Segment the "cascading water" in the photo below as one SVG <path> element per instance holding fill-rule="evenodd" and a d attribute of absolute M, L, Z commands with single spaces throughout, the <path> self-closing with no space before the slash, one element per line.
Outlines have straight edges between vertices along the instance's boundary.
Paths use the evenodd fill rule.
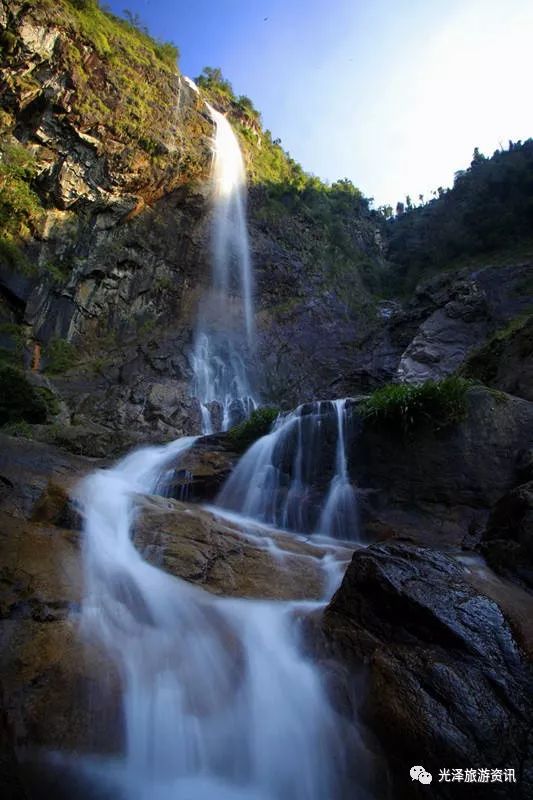
<path fill-rule="evenodd" d="M 346 400 L 334 400 L 337 419 L 337 438 L 335 471 L 317 527 L 317 532 L 333 538 L 343 539 L 348 538 L 357 538 L 358 532 L 358 511 L 356 494 L 349 478 L 346 451 Z"/>
<path fill-rule="evenodd" d="M 348 400 L 337 400 L 304 404 L 288 415 L 278 419 L 272 432 L 258 440 L 244 455 L 226 482 L 217 499 L 219 505 L 268 524 L 294 531 L 322 534 L 336 538 L 358 540 L 357 496 L 348 476 L 346 448 Z M 324 476 L 331 473 L 329 485 L 324 485 Z M 328 465 L 328 452 L 335 454 Z"/>
<path fill-rule="evenodd" d="M 145 448 L 127 456 L 111 469 L 94 473 L 84 481 L 80 495 L 85 517 L 84 559 L 86 587 L 82 610 L 82 632 L 92 641 L 99 641 L 114 659 L 122 679 L 127 752 L 120 761 L 90 762 L 86 769 L 105 795 L 124 800 L 329 800 L 339 796 L 344 767 L 341 724 L 327 701 L 317 670 L 300 654 L 295 632 L 296 612 L 303 604 L 217 598 L 146 563 L 131 541 L 131 529 L 135 516 L 134 494 L 153 491 L 168 462 L 186 451 L 195 439 L 187 438 L 162 447 Z"/>
<path fill-rule="evenodd" d="M 85 759 L 85 771 L 97 786 L 97 796 L 128 800 L 333 800 L 345 796 L 346 741 L 362 756 L 358 771 L 364 771 L 365 750 L 355 730 L 333 712 L 317 669 L 300 652 L 297 617 L 317 604 L 228 599 L 215 596 L 149 565 L 135 548 L 131 538 L 139 494 L 155 492 L 166 494 L 178 460 L 195 441 L 189 437 L 168 445 L 135 451 L 110 469 L 93 473 L 83 482 L 79 500 L 85 517 L 84 555 L 85 583 L 81 630 L 88 641 L 100 643 L 115 662 L 121 681 L 126 740 L 124 756 L 113 759 Z M 213 284 L 201 302 L 193 356 L 194 392 L 201 405 L 203 433 L 229 428 L 256 407 L 246 363 L 253 348 L 252 279 L 245 210 L 245 171 L 237 140 L 226 117 L 209 106 L 216 128 L 213 173 L 214 191 Z M 310 404 L 279 420 L 273 432 L 256 443 L 245 456 L 222 491 L 220 504 L 257 519 L 297 531 L 315 531 L 339 538 L 353 538 L 356 503 L 346 464 L 346 401 Z M 317 554 L 329 597 L 338 579 L 342 548 L 333 547 L 327 554 Z M 350 796 L 366 797 L 358 777 L 350 782 Z M 324 448 L 335 455 L 326 469 L 316 455 Z"/>
<path fill-rule="evenodd" d="M 212 286 L 201 300 L 192 362 L 194 377 L 193 393 L 201 404 L 203 433 L 225 430 L 248 415 L 256 406 L 246 365 L 246 358 L 253 351 L 254 333 L 251 260 L 246 219 L 246 173 L 237 138 L 225 116 L 207 104 L 211 116 L 215 124 L 214 155 L 212 172 L 214 215 L 212 246 Z"/>

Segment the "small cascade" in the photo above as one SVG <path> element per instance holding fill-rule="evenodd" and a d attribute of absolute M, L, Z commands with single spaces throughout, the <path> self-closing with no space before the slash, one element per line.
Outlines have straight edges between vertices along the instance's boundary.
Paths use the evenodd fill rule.
<path fill-rule="evenodd" d="M 317 526 L 316 532 L 332 538 L 342 539 L 347 538 L 357 538 L 358 528 L 358 507 L 356 493 L 349 479 L 346 449 L 346 400 L 334 400 L 337 419 L 337 436 L 335 473 L 331 481 L 324 506 Z"/>
<path fill-rule="evenodd" d="M 204 434 L 227 429 L 247 417 L 256 405 L 246 364 L 254 349 L 254 322 L 252 296 L 252 270 L 246 218 L 246 173 L 237 137 L 225 116 L 207 104 L 211 116 L 215 124 L 214 155 L 212 173 L 213 191 L 212 284 L 200 303 L 192 362 L 194 377 L 192 393 L 199 399 L 202 416 L 202 430 Z"/>
<path fill-rule="evenodd" d="M 84 550 L 85 594 L 82 605 L 82 632 L 89 641 L 104 647 L 121 675 L 126 743 L 124 756 L 85 760 L 80 767 L 98 787 L 98 796 L 135 800 L 314 800 L 340 797 L 346 764 L 343 755 L 346 742 L 341 721 L 329 705 L 318 669 L 300 654 L 296 621 L 305 604 L 219 598 L 147 564 L 131 541 L 131 528 L 135 515 L 134 494 L 154 491 L 169 461 L 186 452 L 195 439 L 189 438 L 161 447 L 144 448 L 129 455 L 111 469 L 97 471 L 84 480 L 80 499 L 85 516 Z"/>
<path fill-rule="evenodd" d="M 241 459 L 223 487 L 217 499 L 219 505 L 265 523 L 289 530 L 307 533 L 316 533 L 340 539 L 358 540 L 357 494 L 349 478 L 347 462 L 348 399 L 333 401 L 319 401 L 302 405 L 293 412 L 277 420 L 271 433 L 258 440 Z"/>

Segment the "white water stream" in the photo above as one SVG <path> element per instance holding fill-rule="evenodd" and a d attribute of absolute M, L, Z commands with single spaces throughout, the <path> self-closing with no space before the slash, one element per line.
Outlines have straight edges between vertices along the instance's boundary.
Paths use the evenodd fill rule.
<path fill-rule="evenodd" d="M 133 800 L 331 800 L 336 797 L 343 778 L 343 748 L 338 721 L 327 700 L 318 670 L 300 654 L 295 616 L 302 603 L 221 599 L 149 565 L 131 543 L 136 493 L 151 493 L 168 464 L 189 448 L 195 439 L 188 438 L 163 446 L 146 448 L 133 452 L 111 469 L 94 472 L 82 484 L 81 501 L 85 516 L 84 560 L 85 592 L 82 608 L 82 631 L 89 641 L 100 643 L 115 662 L 122 680 L 126 746 L 123 758 L 92 769 L 92 776 L 116 797 Z M 325 578 L 332 574 L 330 563 L 324 565 Z"/>
<path fill-rule="evenodd" d="M 300 406 L 294 411 L 278 419 L 270 433 L 256 441 L 240 460 L 216 499 L 219 505 L 276 527 L 299 532 L 318 533 L 338 539 L 357 540 L 359 535 L 357 497 L 348 475 L 346 440 L 347 436 L 348 400 L 318 401 Z M 321 481 L 328 470 L 331 475 L 328 486 L 321 486 Z M 327 464 L 327 451 L 335 454 L 333 464 Z M 336 444 L 331 447 L 334 436 Z"/>
<path fill-rule="evenodd" d="M 218 430 L 226 430 L 250 414 L 257 404 L 252 391 L 246 363 L 254 347 L 254 324 L 252 294 L 252 270 L 246 218 L 246 172 L 237 137 L 225 116 L 207 104 L 208 109 L 215 125 L 214 154 L 212 172 L 213 196 L 212 285 L 201 300 L 192 361 L 194 375 L 193 394 L 200 401 L 203 433 L 208 434 Z"/>

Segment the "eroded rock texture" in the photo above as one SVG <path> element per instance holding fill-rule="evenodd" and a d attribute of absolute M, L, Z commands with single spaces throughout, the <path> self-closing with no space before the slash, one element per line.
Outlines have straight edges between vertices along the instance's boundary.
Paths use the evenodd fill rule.
<path fill-rule="evenodd" d="M 362 718 L 377 736 L 388 759 L 394 781 L 394 798 L 424 797 L 427 788 L 411 781 L 409 770 L 412 765 L 421 764 L 432 773 L 436 784 L 440 768 L 515 767 L 518 785 L 490 785 L 490 797 L 530 797 L 533 778 L 533 753 L 531 747 L 532 668 L 517 644 L 509 624 L 497 603 L 471 586 L 465 567 L 441 553 L 404 543 L 375 545 L 355 553 L 340 588 L 325 611 L 322 622 L 325 652 L 346 666 L 345 697 L 360 696 Z M 457 787 L 443 782 L 434 787 L 438 797 L 457 798 Z M 485 786 L 473 784 L 468 790 L 471 797 L 487 796 Z"/>

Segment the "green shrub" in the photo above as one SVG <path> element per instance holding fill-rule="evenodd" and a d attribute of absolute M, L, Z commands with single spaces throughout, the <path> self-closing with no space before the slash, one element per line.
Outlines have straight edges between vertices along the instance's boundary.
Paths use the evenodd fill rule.
<path fill-rule="evenodd" d="M 466 414 L 466 391 L 473 385 L 472 381 L 455 376 L 451 376 L 439 381 L 427 381 L 421 385 L 401 384 L 389 384 L 377 390 L 368 398 L 361 403 L 359 410 L 365 420 L 374 427 L 381 427 L 395 433 L 407 434 L 424 429 L 438 430 L 460 422 Z"/>
<path fill-rule="evenodd" d="M 2 432 L 15 437 L 21 437 L 30 439 L 33 438 L 33 430 L 31 425 L 25 421 L 17 421 L 15 422 L 10 422 L 2 427 Z"/>
<path fill-rule="evenodd" d="M 10 269 L 15 270 L 25 275 L 30 275 L 35 274 L 35 269 L 30 263 L 24 255 L 18 244 L 10 238 L 0 235 L 0 263 L 7 265 Z M 4 227 L 0 218 L 0 231 Z"/>
<path fill-rule="evenodd" d="M 277 409 L 272 407 L 262 407 L 253 411 L 249 418 L 233 428 L 229 432 L 229 437 L 233 446 L 238 452 L 242 452 L 252 445 L 255 441 L 269 432 L 273 424 L 279 413 Z"/>
<path fill-rule="evenodd" d="M 0 325 L 0 335 L 7 347 L 0 347 L 0 363 L 6 363 L 15 366 L 22 365 L 25 339 L 24 326 L 11 322 L 2 322 Z"/>
<path fill-rule="evenodd" d="M 0 425 L 16 422 L 25 421 L 33 424 L 46 422 L 49 411 L 46 396 L 43 391 L 31 385 L 21 370 L 11 366 L 3 364 L 0 368 Z"/>
<path fill-rule="evenodd" d="M 65 372 L 77 364 L 77 352 L 75 347 L 69 342 L 63 339 L 56 338 L 51 340 L 45 349 L 45 372 L 52 374 L 56 374 Z"/>
<path fill-rule="evenodd" d="M 48 387 L 34 387 L 34 393 L 37 397 L 44 402 L 47 410 L 47 416 L 56 416 L 60 410 L 60 405 L 56 395 Z"/>
<path fill-rule="evenodd" d="M 39 198 L 30 185 L 36 173 L 35 158 L 22 146 L 7 138 L 6 131 L 0 131 L 3 140 L 0 146 L 0 230 L 5 241 L 6 236 L 18 236 L 23 226 L 35 219 L 42 213 L 42 207 Z"/>

